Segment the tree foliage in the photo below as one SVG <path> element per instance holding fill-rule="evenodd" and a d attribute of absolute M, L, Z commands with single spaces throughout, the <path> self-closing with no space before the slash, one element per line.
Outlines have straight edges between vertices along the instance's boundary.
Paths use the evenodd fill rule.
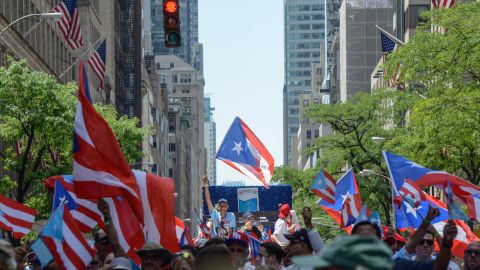
<path fill-rule="evenodd" d="M 407 91 L 421 92 L 426 98 L 419 101 L 411 112 L 411 120 L 405 137 L 395 139 L 389 144 L 392 149 L 423 165 L 434 169 L 447 171 L 461 176 L 475 184 L 479 184 L 480 150 L 478 146 L 479 126 L 478 103 L 480 87 L 480 22 L 480 3 L 457 4 L 453 9 L 432 10 L 422 15 L 426 23 L 418 28 L 416 34 L 409 42 L 402 46 L 388 57 L 387 70 L 391 70 L 395 65 L 400 64 L 402 77 L 407 86 Z"/>
<path fill-rule="evenodd" d="M 5 172 L 0 182 L 1 193 L 7 193 L 21 203 L 30 198 L 29 203 L 45 209 L 48 204 L 43 187 L 43 180 L 49 176 L 61 174 L 71 174 L 72 166 L 71 154 L 73 133 L 74 117 L 76 105 L 76 85 L 72 83 L 61 84 L 53 77 L 44 73 L 30 70 L 25 60 L 17 60 L 9 59 L 8 67 L 0 67 L 0 137 L 4 144 L 4 150 L 0 154 Z M 142 156 L 140 145 L 142 137 L 146 134 L 144 129 L 138 127 L 138 120 L 118 116 L 113 107 L 102 105 L 96 105 L 97 110 L 104 116 L 119 140 L 127 159 L 131 162 Z"/>
<path fill-rule="evenodd" d="M 403 92 L 384 90 L 380 90 L 371 94 L 360 92 L 356 94 L 349 100 L 343 103 L 333 104 L 324 104 L 308 108 L 307 112 L 310 119 L 316 122 L 321 122 L 329 124 L 333 132 L 332 134 L 324 137 L 317 138 L 310 151 L 319 151 L 320 155 L 316 165 L 330 172 L 344 171 L 348 165 L 357 173 L 365 169 L 376 171 L 386 176 L 388 172 L 383 162 L 381 151 L 384 144 L 377 144 L 372 141 L 372 137 L 382 137 L 388 140 L 404 134 L 408 109 L 412 107 L 419 96 Z M 390 224 L 391 195 L 389 183 L 382 177 L 357 177 L 363 199 L 371 208 L 380 210 L 385 218 L 386 223 Z"/>

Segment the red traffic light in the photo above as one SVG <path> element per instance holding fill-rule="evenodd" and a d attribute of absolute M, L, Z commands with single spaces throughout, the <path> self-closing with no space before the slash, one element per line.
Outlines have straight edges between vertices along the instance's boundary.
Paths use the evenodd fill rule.
<path fill-rule="evenodd" d="M 177 12 L 178 8 L 178 6 L 177 1 L 174 0 L 164 1 L 164 10 L 168 13 L 173 13 Z"/>

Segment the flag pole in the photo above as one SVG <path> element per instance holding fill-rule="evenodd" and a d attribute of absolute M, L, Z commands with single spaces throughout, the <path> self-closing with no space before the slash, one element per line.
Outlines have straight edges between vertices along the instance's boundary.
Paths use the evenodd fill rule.
<path fill-rule="evenodd" d="M 377 25 L 375 25 L 375 27 L 390 38 L 394 40 L 397 43 L 401 45 L 405 45 L 406 44 L 388 32 L 383 29 Z"/>
<path fill-rule="evenodd" d="M 63 73 L 62 73 L 57 77 L 61 78 L 62 77 L 72 68 L 81 60 L 83 56 L 87 54 L 91 49 L 92 48 L 97 46 L 99 42 L 105 38 L 110 33 L 108 32 L 107 32 L 103 35 L 96 41 L 77 58 L 70 66 L 65 69 Z"/>

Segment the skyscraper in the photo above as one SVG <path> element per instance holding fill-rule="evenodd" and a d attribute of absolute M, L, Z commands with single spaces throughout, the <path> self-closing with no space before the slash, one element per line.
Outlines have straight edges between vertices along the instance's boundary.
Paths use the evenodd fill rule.
<path fill-rule="evenodd" d="M 144 16 L 145 16 L 144 20 L 149 20 L 145 23 L 150 29 L 145 30 L 145 35 L 151 35 L 145 39 L 150 39 L 151 46 L 151 51 L 146 53 L 154 55 L 176 55 L 195 68 L 202 73 L 202 62 L 203 53 L 199 51 L 202 47 L 198 40 L 198 0 L 179 0 L 180 9 L 179 11 L 180 15 L 181 47 L 177 48 L 166 48 L 164 44 L 163 13 L 163 1 L 159 0 L 149 0 L 144 2 Z M 150 49 L 150 48 L 147 44 L 146 48 Z"/>
<path fill-rule="evenodd" d="M 216 150 L 216 124 L 213 118 L 213 112 L 215 108 L 211 106 L 211 97 L 205 97 L 204 100 L 204 143 L 206 150 L 206 164 L 207 174 L 210 181 L 211 185 L 216 185 L 216 160 L 215 156 Z"/>
<path fill-rule="evenodd" d="M 284 164 L 291 165 L 291 157 L 292 137 L 296 136 L 299 126 L 299 95 L 311 92 L 312 83 L 311 79 L 312 65 L 320 62 L 320 45 L 324 42 L 325 36 L 325 29 L 324 24 L 325 14 L 323 1 L 313 0 L 284 0 L 284 53 L 284 63 L 285 67 L 283 97 L 284 149 Z"/>

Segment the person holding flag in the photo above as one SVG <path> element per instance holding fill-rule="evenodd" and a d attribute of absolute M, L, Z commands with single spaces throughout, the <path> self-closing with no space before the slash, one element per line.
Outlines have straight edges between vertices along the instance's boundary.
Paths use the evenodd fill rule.
<path fill-rule="evenodd" d="M 227 212 L 229 207 L 228 201 L 223 198 L 219 199 L 217 205 L 216 203 L 215 208 L 212 203 L 209 191 L 209 180 L 207 176 L 203 176 L 202 183 L 204 188 L 205 194 L 205 198 L 210 214 L 212 218 L 213 225 L 212 234 L 213 236 L 225 239 L 232 235 L 235 230 L 236 225 L 235 216 L 232 212 Z"/>
<path fill-rule="evenodd" d="M 429 206 L 427 214 L 423 220 L 422 224 L 418 228 L 404 247 L 397 252 L 393 257 L 395 264 L 395 269 L 446 269 L 453 270 L 460 269 L 458 265 L 450 261 L 451 255 L 451 250 L 453 246 L 453 240 L 457 234 L 457 228 L 454 222 L 450 219 L 446 224 L 444 230 L 444 236 L 440 243 L 440 251 L 436 258 L 432 256 L 434 248 L 435 230 L 431 225 L 430 222 L 440 215 L 439 209 L 434 207 Z"/>

